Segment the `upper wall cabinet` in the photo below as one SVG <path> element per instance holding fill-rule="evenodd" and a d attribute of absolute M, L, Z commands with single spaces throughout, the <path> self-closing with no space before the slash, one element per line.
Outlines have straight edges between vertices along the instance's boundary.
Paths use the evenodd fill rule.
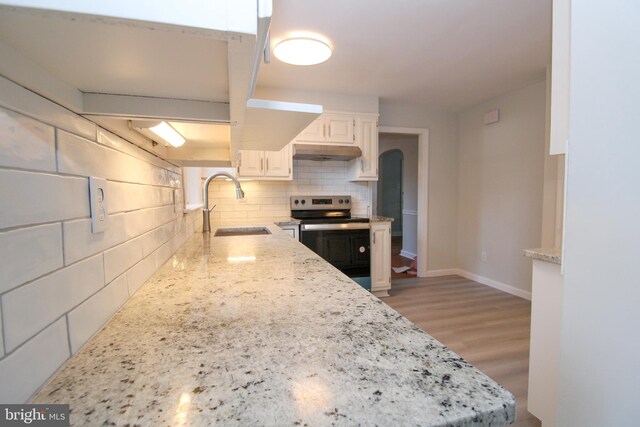
<path fill-rule="evenodd" d="M 239 150 L 238 178 L 247 179 L 274 180 L 292 180 L 292 158 L 291 143 L 283 149 L 279 151 L 271 151 Z"/>
<path fill-rule="evenodd" d="M 349 179 L 352 181 L 376 181 L 378 178 L 378 148 L 379 144 L 378 135 L 378 115 L 359 115 L 356 119 L 356 142 L 362 151 L 362 156 L 349 162 Z"/>
<path fill-rule="evenodd" d="M 362 156 L 349 161 L 348 176 L 349 181 L 376 181 L 378 177 L 378 114 L 357 113 L 327 112 L 323 114 L 312 123 L 302 132 L 296 138 L 293 142 L 297 144 L 306 144 L 357 145 L 362 151 Z"/>
<path fill-rule="evenodd" d="M 354 114 L 348 113 L 338 113 L 328 112 L 321 115 L 297 136 L 295 141 L 302 143 L 325 143 L 352 144 L 356 142 L 355 132 L 356 122 L 356 118 Z"/>

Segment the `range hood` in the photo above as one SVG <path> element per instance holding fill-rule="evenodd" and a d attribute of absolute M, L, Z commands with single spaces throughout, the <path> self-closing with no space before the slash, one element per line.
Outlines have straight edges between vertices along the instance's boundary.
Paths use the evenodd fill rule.
<path fill-rule="evenodd" d="M 362 152 L 360 148 L 356 146 L 343 146 L 314 144 L 294 144 L 294 153 L 293 158 L 298 159 L 320 161 L 334 160 L 335 161 L 347 161 L 361 156 Z"/>

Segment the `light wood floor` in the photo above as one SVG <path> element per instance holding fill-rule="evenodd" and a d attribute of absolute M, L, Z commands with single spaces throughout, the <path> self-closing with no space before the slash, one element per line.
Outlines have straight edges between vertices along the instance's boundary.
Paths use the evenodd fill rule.
<path fill-rule="evenodd" d="M 530 302 L 525 300 L 458 276 L 444 276 L 444 277 L 421 279 L 410 279 L 393 284 L 389 297 L 382 299 L 386 303 L 482 371 L 515 395 L 517 404 L 517 420 L 514 426 L 523 427 L 540 427 L 540 421 L 527 412 L 527 400 L 530 322 Z"/>

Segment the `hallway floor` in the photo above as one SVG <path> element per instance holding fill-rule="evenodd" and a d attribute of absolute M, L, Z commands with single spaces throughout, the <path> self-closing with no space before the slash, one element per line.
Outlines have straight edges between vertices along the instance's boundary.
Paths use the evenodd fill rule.
<path fill-rule="evenodd" d="M 391 263 L 392 267 L 410 266 L 412 262 L 411 258 L 407 258 L 400 255 L 402 248 L 402 236 L 392 236 L 391 253 L 392 258 Z M 391 277 L 392 283 L 398 280 L 415 278 L 415 276 L 407 273 L 397 273 L 392 269 L 391 273 Z"/>

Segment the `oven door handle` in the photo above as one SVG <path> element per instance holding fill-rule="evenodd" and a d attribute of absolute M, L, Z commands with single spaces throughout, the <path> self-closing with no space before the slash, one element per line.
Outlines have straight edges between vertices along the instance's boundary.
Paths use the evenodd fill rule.
<path fill-rule="evenodd" d="M 301 231 L 316 231 L 339 230 L 355 230 L 370 229 L 370 223 L 334 223 L 330 224 L 301 224 Z"/>

